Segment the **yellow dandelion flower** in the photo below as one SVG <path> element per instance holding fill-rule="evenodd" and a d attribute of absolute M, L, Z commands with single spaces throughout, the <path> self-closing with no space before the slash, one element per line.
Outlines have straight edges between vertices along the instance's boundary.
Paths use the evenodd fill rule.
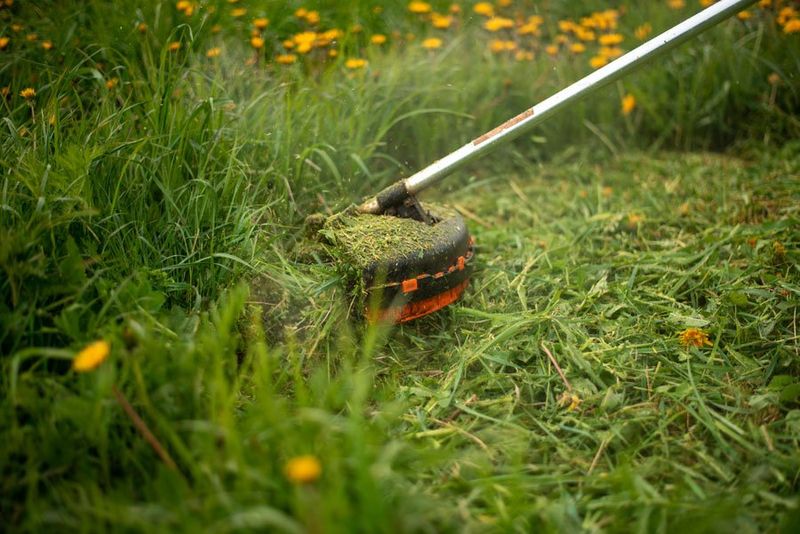
<path fill-rule="evenodd" d="M 304 455 L 291 458 L 286 464 L 284 470 L 286 478 L 293 484 L 305 484 L 315 482 L 321 475 L 322 471 L 322 467 L 318 459 L 312 455 Z"/>
<path fill-rule="evenodd" d="M 636 105 L 636 101 L 635 97 L 631 94 L 627 94 L 622 98 L 621 103 L 621 108 L 623 115 L 628 115 L 635 109 Z"/>
<path fill-rule="evenodd" d="M 525 50 L 518 50 L 515 55 L 515 60 L 520 62 L 525 61 L 533 61 L 534 57 L 533 52 Z"/>
<path fill-rule="evenodd" d="M 608 59 L 603 56 L 597 55 L 590 58 L 589 63 L 592 68 L 597 69 L 604 66 L 608 63 Z"/>
<path fill-rule="evenodd" d="M 557 23 L 559 31 L 566 33 L 573 32 L 577 31 L 580 27 L 571 20 L 561 20 Z"/>
<path fill-rule="evenodd" d="M 783 26 L 789 22 L 792 19 L 796 18 L 798 14 L 797 10 L 790 6 L 788 6 L 780 9 L 776 18 L 779 25 Z"/>
<path fill-rule="evenodd" d="M 491 3 L 487 2 L 479 2 L 474 5 L 473 9 L 474 13 L 478 14 L 483 16 L 490 17 L 494 16 L 494 7 Z"/>
<path fill-rule="evenodd" d="M 461 8 L 459 4 L 454 3 L 452 4 L 451 4 L 449 8 L 449 12 L 453 14 L 457 14 L 461 13 Z"/>
<path fill-rule="evenodd" d="M 423 48 L 431 50 L 440 48 L 444 42 L 438 38 L 425 38 L 421 44 Z"/>
<path fill-rule="evenodd" d="M 287 65 L 295 63 L 297 60 L 297 56 L 294 54 L 281 54 L 276 57 L 276 62 L 280 64 Z"/>
<path fill-rule="evenodd" d="M 328 40 L 332 41 L 342 37 L 343 34 L 342 30 L 334 28 L 326 31 L 322 33 L 323 37 Z"/>
<path fill-rule="evenodd" d="M 50 40 L 46 40 L 41 43 L 41 47 L 45 50 L 48 51 L 52 49 L 54 45 L 53 44 Z"/>
<path fill-rule="evenodd" d="M 386 36 L 382 34 L 376 34 L 371 36 L 370 41 L 371 43 L 376 45 L 380 45 L 384 44 L 387 40 Z"/>
<path fill-rule="evenodd" d="M 413 13 L 418 14 L 425 14 L 431 12 L 431 6 L 429 3 L 421 1 L 413 1 L 408 4 L 408 10 Z"/>
<path fill-rule="evenodd" d="M 703 7 L 707 7 L 711 5 L 716 1 L 714 0 L 699 0 L 699 4 Z"/>
<path fill-rule="evenodd" d="M 492 32 L 496 32 L 505 29 L 512 28 L 514 25 L 513 20 L 503 17 L 492 17 L 483 24 L 484 28 Z"/>
<path fill-rule="evenodd" d="M 4 87 L 0 88 L 0 96 L 4 97 L 2 98 L 8 97 L 11 91 L 10 86 L 2 86 Z"/>
<path fill-rule="evenodd" d="M 577 54 L 585 52 L 586 48 L 582 43 L 575 43 L 570 46 L 570 51 L 575 54 Z"/>
<path fill-rule="evenodd" d="M 517 29 L 517 33 L 521 35 L 539 35 L 539 24 L 529 22 L 522 25 Z"/>
<path fill-rule="evenodd" d="M 554 42 L 560 44 L 565 44 L 569 42 L 569 38 L 567 35 L 561 34 L 557 34 L 554 39 Z"/>
<path fill-rule="evenodd" d="M 291 49 L 295 47 L 295 44 L 293 40 L 289 39 L 282 41 L 282 45 L 287 49 Z"/>
<path fill-rule="evenodd" d="M 364 68 L 367 64 L 367 60 L 360 58 L 348 58 L 345 63 L 345 67 L 352 70 Z"/>
<path fill-rule="evenodd" d="M 617 20 L 620 14 L 618 10 L 614 9 L 608 9 L 595 15 L 598 20 L 598 27 L 601 29 L 613 29 L 617 27 Z"/>
<path fill-rule="evenodd" d="M 253 48 L 257 50 L 262 48 L 264 44 L 264 39 L 259 36 L 253 36 L 250 40 L 250 44 Z"/>
<path fill-rule="evenodd" d="M 317 37 L 316 32 L 302 32 L 294 35 L 293 38 L 294 42 L 298 45 L 303 44 L 312 44 L 316 41 Z"/>
<path fill-rule="evenodd" d="M 604 186 L 601 190 L 602 197 L 609 198 L 613 195 L 613 188 L 609 186 Z"/>
<path fill-rule="evenodd" d="M 309 52 L 312 48 L 318 37 L 315 32 L 302 32 L 297 34 L 293 38 L 294 42 L 296 45 L 296 50 L 298 53 L 305 54 Z"/>
<path fill-rule="evenodd" d="M 328 56 L 332 58 L 338 57 L 339 53 L 338 50 L 334 49 L 330 49 L 328 52 Z"/>
<path fill-rule="evenodd" d="M 434 12 L 431 16 L 431 22 L 434 27 L 438 29 L 446 29 L 450 27 L 452 23 L 452 16 L 446 15 L 442 15 Z"/>
<path fill-rule="evenodd" d="M 598 55 L 611 59 L 621 56 L 625 52 L 621 48 L 617 47 L 610 47 L 602 46 L 598 51 Z"/>
<path fill-rule="evenodd" d="M 243 16 L 247 13 L 247 9 L 242 7 L 238 7 L 240 8 L 234 8 L 231 12 L 231 16 L 235 18 L 238 18 Z"/>
<path fill-rule="evenodd" d="M 758 5 L 762 8 L 767 8 L 771 7 L 772 3 L 772 0 L 760 0 Z"/>
<path fill-rule="evenodd" d="M 639 226 L 645 219 L 645 216 L 635 213 L 629 213 L 627 217 L 626 225 L 629 230 L 636 230 Z"/>
<path fill-rule="evenodd" d="M 753 15 L 751 11 L 746 10 L 738 13 L 737 16 L 738 19 L 744 21 L 751 19 Z"/>
<path fill-rule="evenodd" d="M 548 55 L 555 56 L 558 52 L 559 49 L 557 45 L 553 44 L 552 44 L 545 46 L 545 51 Z"/>
<path fill-rule="evenodd" d="M 142 34 L 146 33 L 148 29 L 148 25 L 144 22 L 140 22 L 137 26 L 137 31 L 141 34 Z"/>
<path fill-rule="evenodd" d="M 490 41 L 489 46 L 490 51 L 494 53 L 499 53 L 507 51 L 513 51 L 517 48 L 517 44 L 513 41 L 507 40 L 499 40 L 495 39 L 495 40 Z"/>
<path fill-rule="evenodd" d="M 214 24 L 211 28 L 211 32 L 214 34 L 220 33 L 222 30 L 222 25 L 220 24 Z"/>
<path fill-rule="evenodd" d="M 650 23 L 643 23 L 643 24 L 635 28 L 634 33 L 635 37 L 639 40 L 644 40 L 652 31 L 652 27 Z"/>
<path fill-rule="evenodd" d="M 11 28 L 13 32 L 17 33 L 21 32 L 24 28 L 23 25 L 16 23 L 15 23 L 11 25 Z"/>
<path fill-rule="evenodd" d="M 783 32 L 787 34 L 796 33 L 800 32 L 800 19 L 795 18 L 789 20 L 783 27 Z"/>
<path fill-rule="evenodd" d="M 38 34 L 34 33 L 30 33 L 26 35 L 26 40 L 30 42 L 34 42 L 38 40 Z"/>
<path fill-rule="evenodd" d="M 678 10 L 684 8 L 685 6 L 685 1 L 683 0 L 668 0 L 667 3 L 670 8 L 674 10 Z"/>
<path fill-rule="evenodd" d="M 320 20 L 320 16 L 318 12 L 316 11 L 310 11 L 306 14 L 305 19 L 309 24 L 314 25 L 318 24 Z"/>
<path fill-rule="evenodd" d="M 596 36 L 595 32 L 583 28 L 579 28 L 579 29 L 575 31 L 575 35 L 579 40 L 588 42 L 596 40 Z"/>
<path fill-rule="evenodd" d="M 7 47 L 10 42 L 10 38 L 3 36 L 5 37 L 0 37 L 0 50 L 4 50 Z"/>
<path fill-rule="evenodd" d="M 307 15 L 308 11 L 306 8 L 302 7 L 300 8 L 299 8 L 294 12 L 294 16 L 298 18 L 303 18 Z"/>
<path fill-rule="evenodd" d="M 686 347 L 692 346 L 696 347 L 711 346 L 714 344 L 709 340 L 708 334 L 699 328 L 689 327 L 679 334 L 679 338 L 680 344 Z"/>
<path fill-rule="evenodd" d="M 110 90 L 114 89 L 118 84 L 119 83 L 119 79 L 117 77 L 113 77 L 115 78 L 108 79 L 105 84 L 106 88 Z"/>
<path fill-rule="evenodd" d="M 269 19 L 265 17 L 258 17 L 260 18 L 255 18 L 253 21 L 253 25 L 256 29 L 260 30 L 264 30 L 268 25 L 269 23 Z"/>
<path fill-rule="evenodd" d="M 104 340 L 99 340 L 89 344 L 80 351 L 72 361 L 72 369 L 77 372 L 88 372 L 94 370 L 106 360 L 110 352 L 110 344 Z"/>
<path fill-rule="evenodd" d="M 623 35 L 616 33 L 601 35 L 598 40 L 598 44 L 605 46 L 610 46 L 620 44 L 624 39 Z"/>
<path fill-rule="evenodd" d="M 512 0 L 497 0 L 497 3 L 499 7 L 508 7 L 512 4 Z"/>
<path fill-rule="evenodd" d="M 354 34 L 361 33 L 363 30 L 363 26 L 360 24 L 354 24 L 354 25 L 350 27 L 349 31 Z"/>
<path fill-rule="evenodd" d="M 168 44 L 168 50 L 172 52 L 178 51 L 181 47 L 181 43 L 178 41 L 173 41 Z"/>
<path fill-rule="evenodd" d="M 565 391 L 560 397 L 558 401 L 561 407 L 565 407 L 568 412 L 574 411 L 578 408 L 582 401 L 575 393 Z"/>
<path fill-rule="evenodd" d="M 206 51 L 206 57 L 210 58 L 214 58 L 219 57 L 221 53 L 221 49 L 218 47 L 213 47 Z"/>
<path fill-rule="evenodd" d="M 30 100 L 34 98 L 36 96 L 36 92 L 34 88 L 30 87 L 29 87 L 22 89 L 20 92 L 20 96 L 26 100 Z"/>
<path fill-rule="evenodd" d="M 178 10 L 183 12 L 186 17 L 190 16 L 194 13 L 195 6 L 193 3 L 187 0 L 181 0 L 176 3 L 176 7 Z"/>

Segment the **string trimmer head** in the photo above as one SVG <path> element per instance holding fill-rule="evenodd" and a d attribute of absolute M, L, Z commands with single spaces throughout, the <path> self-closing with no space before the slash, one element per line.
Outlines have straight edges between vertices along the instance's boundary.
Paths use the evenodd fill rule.
<path fill-rule="evenodd" d="M 377 215 L 360 213 L 356 210 L 348 210 L 326 220 L 321 232 L 330 244 L 341 265 L 346 266 L 347 277 L 361 312 L 370 320 L 406 322 L 436 311 L 458 299 L 468 285 L 470 264 L 473 257 L 473 242 L 463 219 L 455 210 L 439 205 L 421 205 L 415 202 L 415 206 L 406 207 Z"/>

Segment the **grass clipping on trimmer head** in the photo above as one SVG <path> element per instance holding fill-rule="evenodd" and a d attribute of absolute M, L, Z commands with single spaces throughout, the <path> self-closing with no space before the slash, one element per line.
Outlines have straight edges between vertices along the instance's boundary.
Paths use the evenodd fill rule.
<path fill-rule="evenodd" d="M 336 257 L 358 270 L 369 269 L 393 257 L 410 255 L 416 253 L 421 255 L 423 251 L 435 245 L 448 236 L 447 228 L 438 224 L 429 225 L 417 220 L 387 215 L 360 214 L 351 209 L 327 218 L 320 232 L 334 248 Z M 458 213 L 451 208 L 439 205 L 426 204 L 425 209 L 438 220 L 447 219 Z"/>

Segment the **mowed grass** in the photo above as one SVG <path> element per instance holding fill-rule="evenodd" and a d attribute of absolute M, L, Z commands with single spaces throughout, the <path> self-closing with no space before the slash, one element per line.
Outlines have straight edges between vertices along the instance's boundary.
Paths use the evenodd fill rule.
<path fill-rule="evenodd" d="M 543 15 L 541 38 L 502 34 L 536 53 L 530 62 L 486 49 L 494 36 L 466 2 L 452 27 L 440 31 L 402 2 L 376 13 L 367 2 L 308 4 L 322 16 L 319 29 L 342 28 L 337 59 L 315 51 L 287 66 L 274 63 L 283 38 L 312 24 L 292 14 L 297 6 L 242 1 L 196 2 L 189 16 L 171 2 L 20 2 L 0 11 L 3 36 L 12 36 L 0 54 L 0 88 L 5 87 L 0 145 L 0 519 L 13 530 L 533 531 L 797 530 L 800 421 L 797 319 L 800 174 L 796 34 L 783 31 L 793 18 L 781 1 L 752 11 L 751 19 L 729 21 L 655 66 L 609 88 L 491 158 L 476 163 L 427 197 L 462 210 L 478 243 L 476 267 L 465 299 L 439 313 L 397 328 L 370 327 L 353 314 L 336 264 L 302 255 L 306 214 L 342 207 L 443 154 L 591 70 L 584 55 L 546 52 L 563 18 L 577 20 L 610 5 L 516 2 L 500 14 Z M 618 13 L 625 48 L 634 46 L 633 29 L 648 22 L 657 33 L 697 9 L 653 3 Z M 111 355 L 94 371 L 79 374 L 71 366 L 80 349 L 99 338 L 111 343 Z M 322 470 L 303 483 L 286 465 L 307 454 Z M 250 44 L 252 17 L 270 16 L 260 53 Z M 679 336 L 691 327 L 703 331 L 710 343 L 686 347 Z M 619 100 L 633 94 L 635 110 L 623 115 Z M 436 50 L 418 44 L 434 34 L 444 41 Z M 385 47 L 369 43 L 377 32 L 389 36 Z M 365 67 L 346 68 L 349 58 L 367 58 Z"/>
<path fill-rule="evenodd" d="M 467 299 L 444 314 L 405 328 L 389 344 L 385 372 L 401 382 L 413 407 L 405 416 L 415 436 L 454 454 L 448 469 L 431 478 L 482 511 L 469 517 L 505 529 L 518 528 L 709 531 L 775 528 L 782 507 L 796 507 L 798 415 L 796 400 L 797 334 L 798 272 L 776 243 L 797 242 L 798 160 L 793 147 L 789 161 L 762 159 L 755 165 L 716 155 L 625 156 L 613 164 L 554 164 L 530 171 L 530 175 L 481 179 L 455 199 L 476 215 L 472 227 L 478 243 L 480 263 Z M 679 342 L 680 331 L 695 326 L 710 332 L 711 346 L 685 349 Z M 548 351 L 564 372 L 563 380 L 548 355 Z"/>
<path fill-rule="evenodd" d="M 407 447 L 423 447 L 426 460 L 402 458 L 394 469 L 412 468 L 413 494 L 425 495 L 443 515 L 429 510 L 435 526 L 499 530 L 610 531 L 791 531 L 797 520 L 798 433 L 797 328 L 798 281 L 796 249 L 800 192 L 796 144 L 770 155 L 752 153 L 750 161 L 712 154 L 630 154 L 613 161 L 574 163 L 593 159 L 584 154 L 518 174 L 483 172 L 472 177 L 467 188 L 447 198 L 466 213 L 478 244 L 478 263 L 467 297 L 457 305 L 389 333 L 365 364 L 381 399 L 402 401 L 389 434 Z M 311 281 L 295 286 L 294 293 L 307 295 L 306 309 L 315 311 L 292 325 L 314 350 L 304 364 L 312 375 L 331 375 L 330 338 L 340 327 L 347 300 Z M 699 347 L 681 345 L 680 334 L 692 326 L 708 332 L 710 344 Z M 377 408 L 371 416 L 382 422 L 387 410 Z"/>

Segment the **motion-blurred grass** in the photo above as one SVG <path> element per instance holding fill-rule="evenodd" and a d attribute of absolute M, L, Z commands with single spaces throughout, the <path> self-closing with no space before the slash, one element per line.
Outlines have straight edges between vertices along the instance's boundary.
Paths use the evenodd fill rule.
<path fill-rule="evenodd" d="M 574 36 L 558 26 L 613 7 L 625 50 L 636 45 L 635 30 L 649 23 L 653 36 L 701 7 L 656 1 L 612 7 L 601 2 L 516 2 L 493 9 L 516 26 L 490 33 L 471 3 L 432 3 L 431 9 L 454 17 L 446 30 L 432 27 L 430 14 L 409 13 L 408 4 L 222 2 L 16 2 L 0 10 L 0 88 L 4 89 L 0 143 L 0 351 L 3 355 L 0 515 L 11 528 L 97 530 L 112 528 L 329 530 L 554 529 L 621 530 L 687 526 L 773 528 L 797 511 L 797 187 L 798 85 L 800 34 L 785 32 L 797 2 L 770 2 L 724 24 L 642 71 L 591 98 L 453 180 L 457 203 L 472 214 L 481 260 L 467 300 L 449 311 L 392 332 L 373 331 L 351 321 L 331 266 L 296 264 L 290 253 L 306 213 L 345 205 L 422 166 L 589 72 L 597 44 L 573 54 Z M 69 370 L 78 349 L 100 337 L 111 341 L 111 360 L 86 376 Z M 114 386 L 126 395 L 178 467 L 170 470 L 114 400 Z M 314 453 L 323 468 L 319 483 L 293 486 L 282 471 L 289 458 Z M 282 43 L 304 31 L 337 30 L 342 35 L 304 55 Z M 542 343 L 559 358 L 581 403 L 572 412 L 558 402 L 566 388 L 547 362 Z M 693 325 L 708 331 L 714 347 L 683 349 L 676 334 Z M 538 36 L 516 33 L 531 16 L 542 16 Z M 515 51 L 492 53 L 494 39 L 514 42 Z M 722 151 L 722 156 L 693 156 L 661 150 Z M 299 7 L 319 12 L 319 22 L 296 16 Z M 637 105 L 626 115 L 620 101 L 629 94 Z M 252 293 L 236 283 L 260 275 Z M 296 62 L 283 66 L 276 57 L 293 53 Z M 253 35 L 254 18 L 270 22 Z M 422 47 L 431 36 L 442 41 L 437 48 Z"/>

